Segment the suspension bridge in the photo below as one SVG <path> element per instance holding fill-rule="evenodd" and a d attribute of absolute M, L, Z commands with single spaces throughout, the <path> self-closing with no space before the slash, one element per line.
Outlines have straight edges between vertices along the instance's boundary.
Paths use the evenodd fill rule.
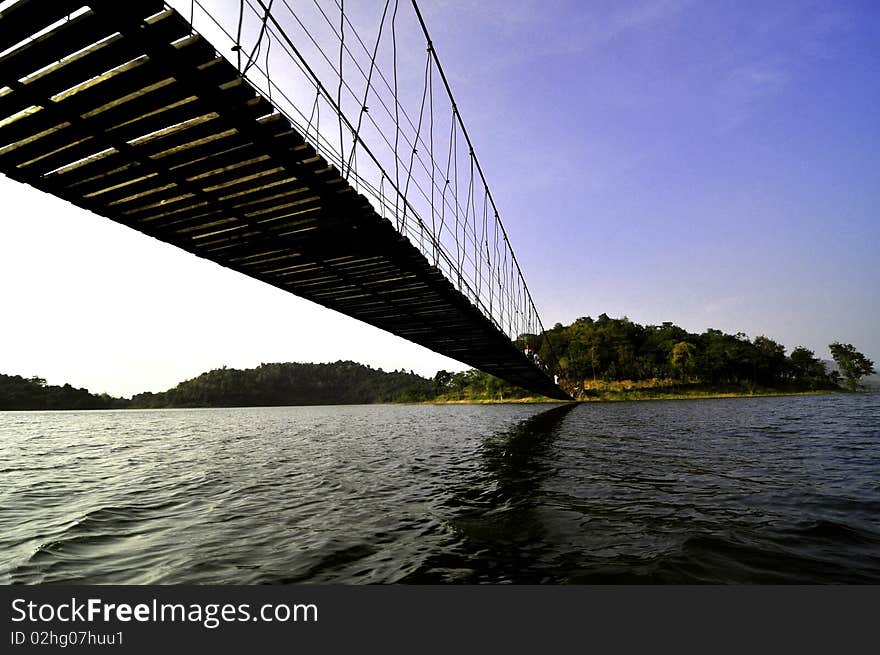
<path fill-rule="evenodd" d="M 346 13 L 344 0 L 313 1 L 309 17 L 285 0 L 241 0 L 227 25 L 197 0 L 175 9 L 157 0 L 9 0 L 0 4 L 0 173 L 221 265 L 373 325 L 534 392 L 556 399 L 570 398 L 554 381 L 552 348 L 542 342 L 544 329 L 418 5 L 386 0 L 369 33 Z M 419 56 L 401 53 L 404 23 L 418 31 Z M 415 92 L 402 90 L 401 79 L 417 80 Z M 404 63 L 419 63 L 416 76 Z"/>

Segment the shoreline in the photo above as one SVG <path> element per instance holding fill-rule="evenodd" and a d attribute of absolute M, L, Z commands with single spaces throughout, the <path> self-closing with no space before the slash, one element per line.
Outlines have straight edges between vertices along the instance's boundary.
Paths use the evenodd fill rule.
<path fill-rule="evenodd" d="M 617 392 L 591 397 L 586 397 L 569 401 L 560 401 L 544 397 L 529 397 L 506 399 L 476 398 L 472 399 L 449 399 L 422 401 L 414 403 L 391 403 L 395 404 L 432 405 L 444 405 L 467 404 L 479 405 L 486 404 L 527 404 L 550 403 L 609 403 L 658 401 L 702 400 L 744 398 L 833 395 L 850 393 L 843 390 L 817 390 L 795 391 L 768 390 L 751 393 L 745 392 L 697 391 L 689 393 L 652 393 L 638 392 L 633 393 Z"/>
<path fill-rule="evenodd" d="M 641 390 L 632 390 L 628 392 L 616 392 L 566 401 L 542 397 L 529 396 L 518 398 L 504 398 L 437 399 L 418 401 L 395 401 L 376 403 L 325 403 L 290 405 L 205 405 L 162 407 L 74 408 L 34 409 L 3 409 L 0 413 L 13 412 L 149 411 L 160 410 L 229 409 L 287 407 L 313 407 L 318 406 L 335 407 L 381 405 L 495 405 L 538 404 L 593 403 L 616 403 L 654 401 L 707 400 L 726 399 L 798 396 L 847 395 L 852 393 L 880 393 L 880 388 L 870 387 L 858 392 L 852 392 L 845 390 L 811 390 L 799 391 L 763 390 L 750 393 L 746 392 L 699 390 L 683 393 L 652 393 Z"/>

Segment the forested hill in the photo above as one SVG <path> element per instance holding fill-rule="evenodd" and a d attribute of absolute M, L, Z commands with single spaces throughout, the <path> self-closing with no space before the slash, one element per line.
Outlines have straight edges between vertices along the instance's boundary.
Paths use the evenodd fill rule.
<path fill-rule="evenodd" d="M 624 318 L 611 318 L 602 313 L 598 318 L 583 317 L 566 326 L 557 324 L 542 335 L 522 335 L 528 345 L 536 344 L 540 359 L 546 362 L 556 362 L 555 371 L 564 382 L 576 389 L 588 388 L 593 382 L 634 381 L 666 379 L 717 386 L 737 386 L 746 391 L 759 387 L 771 389 L 835 389 L 842 380 L 836 370 L 830 370 L 807 348 L 799 346 L 786 353 L 786 346 L 763 335 L 750 340 L 744 333 L 730 334 L 711 328 L 700 334 L 688 332 L 670 322 L 644 326 Z M 829 346 L 833 354 L 839 346 L 844 363 L 863 357 L 864 369 L 855 372 L 856 377 L 871 372 L 873 364 L 850 346 L 835 343 Z"/>
<path fill-rule="evenodd" d="M 179 384 L 166 392 L 138 394 L 131 399 L 131 408 L 266 406 L 335 404 L 362 404 L 399 401 L 406 402 L 431 398 L 432 381 L 410 372 L 401 371 L 387 372 L 349 361 L 339 361 L 326 364 L 296 363 L 277 363 L 263 364 L 253 369 L 222 368 L 213 370 Z"/>
<path fill-rule="evenodd" d="M 115 398 L 105 394 L 93 394 L 82 388 L 75 388 L 68 384 L 61 386 L 47 384 L 46 380 L 38 377 L 25 378 L 20 376 L 0 374 L 0 410 L 47 410 L 70 409 L 106 409 L 128 407 L 127 399 Z"/>
<path fill-rule="evenodd" d="M 37 410 L 202 407 L 264 406 L 335 404 L 362 404 L 388 402 L 410 402 L 430 399 L 435 396 L 433 381 L 410 372 L 401 371 L 387 372 L 349 361 L 323 364 L 287 363 L 261 364 L 258 368 L 241 370 L 227 367 L 206 372 L 162 393 L 145 392 L 135 395 L 131 400 L 112 397 L 106 394 L 93 394 L 85 389 L 77 389 L 68 384 L 62 386 L 48 385 L 44 379 L 0 374 L 0 410 Z"/>

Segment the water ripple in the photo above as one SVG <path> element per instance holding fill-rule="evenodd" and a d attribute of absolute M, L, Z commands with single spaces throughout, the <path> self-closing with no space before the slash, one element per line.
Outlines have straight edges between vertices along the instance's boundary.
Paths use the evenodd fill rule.
<path fill-rule="evenodd" d="M 0 582 L 177 583 L 653 583 L 880 583 L 880 395 L 822 397 L 549 406 L 384 406 L 141 411 L 0 413 Z"/>

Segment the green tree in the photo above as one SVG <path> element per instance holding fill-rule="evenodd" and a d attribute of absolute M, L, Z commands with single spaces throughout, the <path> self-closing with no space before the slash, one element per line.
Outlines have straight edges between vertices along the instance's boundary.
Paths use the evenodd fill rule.
<path fill-rule="evenodd" d="M 755 383 L 767 386 L 774 386 L 783 375 L 786 363 L 785 350 L 784 346 L 763 335 L 755 338 L 753 342 L 755 353 L 753 373 Z"/>
<path fill-rule="evenodd" d="M 798 386 L 812 389 L 827 388 L 833 386 L 828 372 L 824 364 L 816 357 L 812 351 L 802 346 L 799 346 L 793 349 L 788 359 L 788 369 L 792 382 Z"/>
<path fill-rule="evenodd" d="M 842 344 L 837 341 L 829 345 L 833 359 L 837 364 L 849 389 L 855 391 L 859 386 L 859 381 L 861 377 L 875 373 L 874 363 L 864 355 L 856 350 L 852 344 Z"/>
<path fill-rule="evenodd" d="M 445 370 L 439 370 L 433 378 L 433 389 L 435 394 L 441 394 L 446 392 L 451 383 L 453 378 L 453 374 Z"/>
<path fill-rule="evenodd" d="M 682 341 L 675 344 L 672 349 L 670 357 L 671 368 L 676 378 L 683 380 L 693 375 L 696 365 L 697 348 L 692 344 L 686 341 Z"/>

